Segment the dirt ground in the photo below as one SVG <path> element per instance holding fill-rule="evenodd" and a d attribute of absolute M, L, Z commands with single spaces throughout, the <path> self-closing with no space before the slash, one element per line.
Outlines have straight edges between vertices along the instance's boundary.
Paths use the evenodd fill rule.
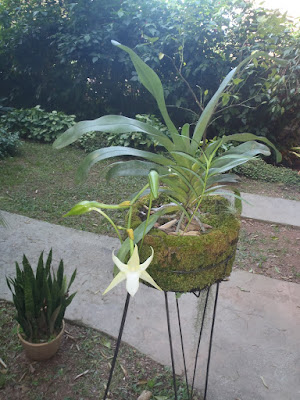
<path fill-rule="evenodd" d="M 67 323 L 63 341 L 57 354 L 50 360 L 38 362 L 27 359 L 19 342 L 16 332 L 16 322 L 13 318 L 14 314 L 14 305 L 0 299 L 0 400 L 99 400 L 103 398 L 116 343 L 114 339 L 94 329 Z M 170 400 L 173 396 L 172 376 L 169 369 L 152 360 L 125 343 L 122 342 L 107 400 L 136 400 L 144 390 L 151 391 L 153 395 L 152 399 Z M 185 386 L 182 380 L 178 380 L 178 390 L 182 400 L 186 400 L 187 396 Z M 196 393 L 192 400 L 200 400 L 200 394 Z"/>
<path fill-rule="evenodd" d="M 243 219 L 241 223 L 241 229 L 234 269 L 242 269 L 252 273 L 261 274 L 273 278 L 298 283 L 300 283 L 300 229 L 293 227 L 266 223 L 249 219 Z"/>

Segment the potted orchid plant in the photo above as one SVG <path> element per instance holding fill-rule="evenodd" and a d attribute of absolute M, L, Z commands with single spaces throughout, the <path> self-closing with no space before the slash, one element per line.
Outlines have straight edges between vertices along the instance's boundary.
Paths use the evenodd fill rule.
<path fill-rule="evenodd" d="M 54 143 L 54 147 L 59 149 L 72 143 L 88 132 L 97 131 L 121 134 L 127 132 L 142 132 L 155 139 L 165 151 L 161 154 L 120 146 L 102 148 L 91 153 L 84 159 L 78 170 L 78 179 L 84 179 L 93 165 L 106 159 L 128 156 L 128 159 L 112 163 L 107 174 L 108 179 L 116 177 L 132 175 L 144 175 L 150 177 L 147 185 L 131 200 L 118 205 L 107 205 L 96 202 L 80 202 L 67 215 L 81 214 L 96 210 L 110 221 L 122 243 L 117 257 L 113 255 L 114 262 L 120 271 L 105 292 L 121 281 L 127 278 L 127 290 L 133 295 L 137 290 L 139 277 L 155 287 L 168 291 L 185 292 L 203 288 L 223 279 L 230 274 L 235 254 L 239 231 L 240 198 L 237 192 L 231 192 L 234 203 L 230 203 L 226 198 L 230 186 L 238 181 L 236 176 L 230 173 L 231 169 L 248 161 L 259 155 L 270 156 L 269 146 L 274 149 L 277 159 L 281 156 L 272 143 L 265 138 L 248 133 L 233 134 L 219 138 L 207 145 L 204 139 L 206 131 L 221 97 L 232 81 L 253 58 L 268 57 L 265 53 L 258 52 L 249 57 L 228 73 L 218 89 L 205 108 L 192 133 L 190 124 L 185 124 L 179 132 L 169 116 L 165 102 L 162 83 L 156 73 L 138 57 L 134 51 L 118 42 L 112 41 L 114 45 L 129 54 L 141 82 L 155 99 L 168 130 L 168 135 L 149 124 L 119 115 L 107 115 L 91 121 L 81 121 L 59 136 Z M 117 227 L 103 210 L 108 209 L 128 208 L 127 228 Z M 220 154 L 218 151 L 224 143 L 233 141 L 239 144 Z M 128 238 L 123 242 L 119 228 L 127 230 Z M 156 282 L 144 270 L 149 266 L 148 270 Z M 140 264 L 140 259 L 145 262 Z"/>

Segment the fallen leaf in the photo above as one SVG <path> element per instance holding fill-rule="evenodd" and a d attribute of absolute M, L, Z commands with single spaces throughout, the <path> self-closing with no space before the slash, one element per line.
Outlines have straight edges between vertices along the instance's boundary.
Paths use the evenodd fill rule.
<path fill-rule="evenodd" d="M 137 384 L 138 385 L 144 385 L 148 383 L 148 381 L 146 380 L 139 380 Z"/>
<path fill-rule="evenodd" d="M 260 376 L 261 379 L 264 385 L 268 390 L 269 388 L 266 383 L 263 376 Z"/>
<path fill-rule="evenodd" d="M 129 376 L 128 375 L 128 373 L 126 369 L 124 369 L 126 368 L 121 365 L 123 364 L 120 364 L 120 366 L 125 377 Z"/>
<path fill-rule="evenodd" d="M 250 290 L 247 290 L 242 288 L 238 286 L 237 287 L 243 292 L 250 292 Z"/>
<path fill-rule="evenodd" d="M 172 220 L 164 224 L 159 227 L 160 230 L 166 230 L 173 226 L 177 223 L 177 221 L 179 220 L 176 219 Z"/>
<path fill-rule="evenodd" d="M 103 339 L 102 338 L 101 344 L 109 349 L 111 349 L 111 342 L 109 340 Z"/>
<path fill-rule="evenodd" d="M 74 379 L 75 380 L 76 380 L 81 377 L 85 375 L 90 371 L 88 370 L 87 370 L 82 373 L 77 375 Z"/>
<path fill-rule="evenodd" d="M 29 364 L 29 369 L 32 374 L 35 372 L 35 368 L 31 365 L 33 364 Z"/>

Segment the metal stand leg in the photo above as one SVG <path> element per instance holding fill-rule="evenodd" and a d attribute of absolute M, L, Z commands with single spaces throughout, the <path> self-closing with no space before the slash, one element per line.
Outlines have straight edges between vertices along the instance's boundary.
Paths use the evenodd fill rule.
<path fill-rule="evenodd" d="M 204 305 L 200 330 L 197 348 L 195 358 L 191 391 L 189 389 L 188 380 L 183 337 L 178 298 L 176 298 L 177 317 L 180 336 L 182 354 L 184 366 L 185 380 L 187 391 L 188 399 L 192 400 L 193 396 L 195 379 L 198 360 L 200 344 L 202 336 L 207 310 L 208 299 L 211 291 L 211 287 L 205 289 L 206 291 L 205 303 Z M 130 296 L 128 293 L 126 299 L 118 337 L 110 372 L 103 400 L 106 400 L 111 382 L 119 350 L 127 314 L 129 304 Z M 167 292 L 164 291 L 167 322 L 172 368 L 174 392 L 174 400 L 178 400 L 176 380 L 175 367 L 173 348 L 170 319 L 168 296 Z M 205 387 L 203 400 L 206 400 L 207 392 L 209 371 L 212 347 L 213 333 L 214 329 L 219 288 L 219 283 L 218 281 L 216 288 L 213 313 L 212 318 L 212 322 L 210 334 L 207 365 L 206 368 Z M 193 293 L 198 297 L 200 296 L 201 292 L 199 294 Z"/>
<path fill-rule="evenodd" d="M 191 393 L 191 397 L 192 399 L 194 388 L 195 378 L 197 366 L 199 352 L 202 335 L 204 324 L 206 313 L 209 296 L 211 287 L 210 286 L 207 290 L 206 294 L 205 303 L 202 316 L 201 324 L 198 342 L 196 354 L 195 358 L 193 375 Z"/>
<path fill-rule="evenodd" d="M 169 338 L 170 350 L 172 366 L 173 379 L 174 393 L 175 395 L 174 400 L 177 400 L 177 389 L 176 380 L 175 367 L 173 351 L 172 339 L 171 332 L 170 320 L 169 311 L 168 301 L 167 292 L 164 292 L 165 298 L 166 311 L 167 319 L 168 330 Z"/>
<path fill-rule="evenodd" d="M 177 297 L 176 299 L 176 303 L 178 323 L 184 367 L 185 379 L 186 386 L 187 390 L 188 399 L 192 400 L 193 396 L 195 379 L 198 360 L 199 356 L 199 352 L 202 335 L 204 327 L 204 323 L 207 316 L 207 308 L 209 296 L 211 292 L 211 287 L 206 289 L 205 302 L 203 310 L 198 342 L 197 347 L 194 364 L 194 368 L 191 389 L 189 389 L 187 372 L 185 355 L 184 348 L 184 343 L 182 331 L 182 327 L 180 315 L 179 304 Z M 208 354 L 206 369 L 205 383 L 204 396 L 203 400 L 206 400 L 208 384 L 208 380 L 212 346 L 213 334 L 216 315 L 216 311 L 219 289 L 219 281 L 216 285 L 216 289 L 214 302 L 214 306 L 212 318 L 212 322 L 210 334 Z M 177 400 L 177 391 L 174 359 L 172 338 L 170 325 L 169 308 L 167 297 L 167 293 L 165 291 L 165 298 L 167 318 L 168 328 L 170 347 L 172 367 L 173 377 L 173 381 L 175 397 L 174 399 Z M 200 293 L 195 296 L 200 297 Z"/>
<path fill-rule="evenodd" d="M 127 295 L 125 304 L 121 323 L 118 337 L 116 346 L 112 363 L 111 367 L 108 381 L 106 387 L 105 393 L 103 399 L 104 400 L 106 400 L 108 393 L 115 366 L 116 361 L 119 350 L 120 345 L 124 327 L 126 319 L 128 308 L 130 297 L 129 292 Z"/>
<path fill-rule="evenodd" d="M 212 344 L 213 335 L 215 320 L 217 304 L 219 289 L 219 283 L 218 281 L 216 288 L 215 300 L 214 305 L 213 315 L 211 331 L 210 338 L 209 349 L 207 365 L 206 376 L 205 389 L 204 396 L 204 400 L 206 400 L 207 391 L 208 383 L 208 379 L 210 363 L 211 354 Z"/>

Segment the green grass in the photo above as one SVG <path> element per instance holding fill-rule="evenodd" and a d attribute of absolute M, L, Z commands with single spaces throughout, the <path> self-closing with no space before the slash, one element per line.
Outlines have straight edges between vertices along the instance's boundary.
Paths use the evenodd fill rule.
<path fill-rule="evenodd" d="M 38 219 L 79 229 L 105 234 L 113 234 L 110 224 L 96 214 L 88 214 L 83 216 L 63 218 L 64 214 L 79 201 L 86 200 L 95 200 L 107 203 L 117 204 L 128 199 L 134 193 L 141 189 L 146 179 L 141 178 L 122 178 L 114 180 L 108 183 L 105 178 L 105 171 L 110 162 L 105 162 L 97 165 L 92 169 L 86 182 L 79 185 L 74 184 L 77 167 L 86 154 L 81 150 L 70 147 L 60 150 L 53 149 L 51 145 L 25 142 L 22 147 L 22 151 L 18 156 L 0 161 L 0 209 Z M 120 212 L 114 212 L 114 219 L 117 223 L 122 224 L 124 215 Z"/>

